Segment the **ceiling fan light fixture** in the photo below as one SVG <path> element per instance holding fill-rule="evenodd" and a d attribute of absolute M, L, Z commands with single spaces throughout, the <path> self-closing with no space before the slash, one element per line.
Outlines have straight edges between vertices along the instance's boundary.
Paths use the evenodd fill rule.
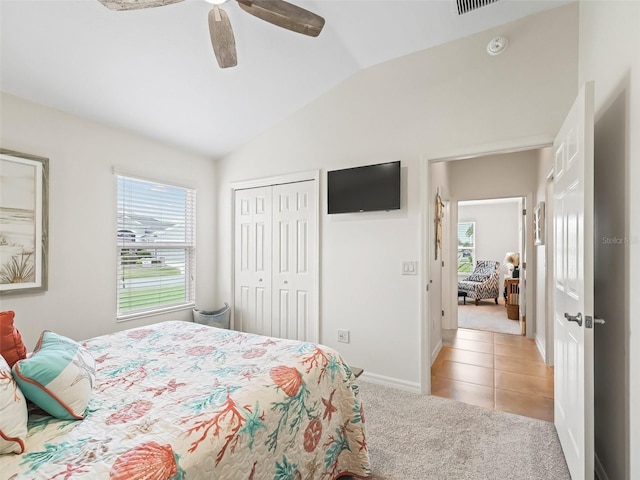
<path fill-rule="evenodd" d="M 302 8 L 283 0 L 236 0 L 242 10 L 258 18 L 276 26 L 295 32 L 314 37 L 318 36 L 324 25 L 325 21 L 322 17 Z M 211 41 L 218 64 L 222 68 L 229 68 L 237 65 L 237 55 L 234 35 L 228 15 L 221 6 L 230 0 L 205 0 L 213 6 L 208 15 L 209 30 Z M 185 0 L 97 0 L 110 10 L 136 10 L 167 5 L 184 1 Z"/>

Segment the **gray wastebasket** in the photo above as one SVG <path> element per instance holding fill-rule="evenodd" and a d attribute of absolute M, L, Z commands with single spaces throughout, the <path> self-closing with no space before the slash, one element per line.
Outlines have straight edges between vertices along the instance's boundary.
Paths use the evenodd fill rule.
<path fill-rule="evenodd" d="M 230 329 L 230 307 L 225 301 L 224 307 L 213 311 L 209 311 L 193 309 L 193 319 L 195 323 L 202 324 L 219 328 Z"/>

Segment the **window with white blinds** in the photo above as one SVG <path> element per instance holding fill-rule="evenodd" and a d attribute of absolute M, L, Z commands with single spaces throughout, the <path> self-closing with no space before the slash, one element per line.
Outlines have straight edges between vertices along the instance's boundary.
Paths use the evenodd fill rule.
<path fill-rule="evenodd" d="M 458 274 L 466 274 L 470 273 L 474 270 L 475 260 L 475 222 L 462 222 L 457 224 L 458 248 Z"/>
<path fill-rule="evenodd" d="M 195 293 L 195 190 L 178 186 L 118 175 L 117 180 L 117 315 L 119 320 L 193 306 Z"/>

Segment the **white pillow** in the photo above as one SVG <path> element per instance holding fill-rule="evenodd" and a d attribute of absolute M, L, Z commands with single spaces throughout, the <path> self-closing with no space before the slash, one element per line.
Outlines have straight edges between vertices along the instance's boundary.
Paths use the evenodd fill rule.
<path fill-rule="evenodd" d="M 4 357 L 0 356 L 0 410 L 2 413 L 0 416 L 0 454 L 23 453 L 25 448 L 24 441 L 27 435 L 27 428 L 28 412 L 25 398 L 14 379 L 10 368 Z"/>

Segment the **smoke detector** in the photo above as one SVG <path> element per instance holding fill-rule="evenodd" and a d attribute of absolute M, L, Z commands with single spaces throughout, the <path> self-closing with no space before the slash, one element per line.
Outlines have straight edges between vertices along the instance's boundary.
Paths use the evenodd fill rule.
<path fill-rule="evenodd" d="M 498 55 L 504 51 L 507 47 L 508 43 L 506 37 L 501 36 L 497 36 L 490 41 L 487 46 L 487 50 L 488 54 L 493 56 Z"/>

